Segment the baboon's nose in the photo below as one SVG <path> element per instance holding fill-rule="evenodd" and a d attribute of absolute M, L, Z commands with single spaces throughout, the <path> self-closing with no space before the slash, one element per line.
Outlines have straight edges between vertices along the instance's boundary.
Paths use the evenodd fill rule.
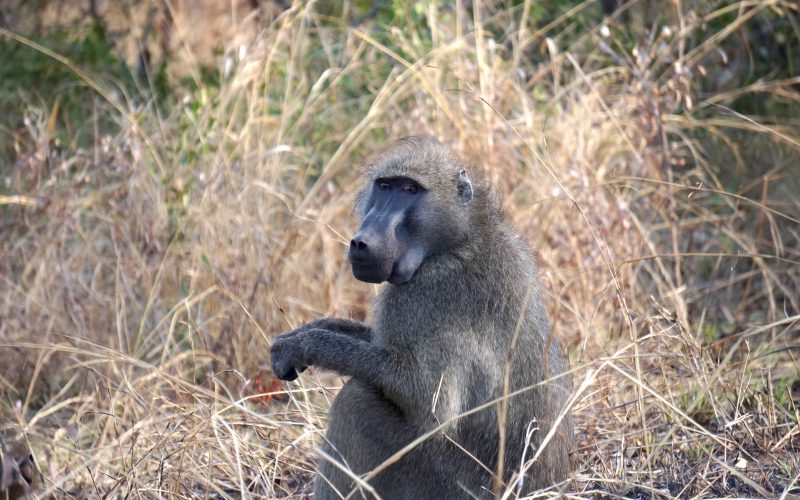
<path fill-rule="evenodd" d="M 358 240 L 354 239 L 350 241 L 350 246 L 352 250 L 365 251 L 368 247 L 367 243 L 364 241 L 360 239 Z"/>
<path fill-rule="evenodd" d="M 363 228 L 357 232 L 351 241 L 349 250 L 351 258 L 362 259 L 372 259 L 376 257 L 376 252 L 380 246 L 380 237 L 375 231 L 370 228 Z"/>
<path fill-rule="evenodd" d="M 360 237 L 357 234 L 351 242 L 350 241 L 349 255 L 351 259 L 356 259 L 360 260 L 373 258 L 373 251 L 375 247 L 369 239 Z"/>

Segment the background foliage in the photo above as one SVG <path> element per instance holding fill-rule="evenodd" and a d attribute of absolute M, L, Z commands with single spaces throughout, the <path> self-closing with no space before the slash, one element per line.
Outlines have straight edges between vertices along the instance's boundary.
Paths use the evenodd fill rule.
<path fill-rule="evenodd" d="M 0 430 L 4 447 L 18 441 L 31 448 L 41 472 L 35 488 L 42 496 L 303 496 L 308 488 L 326 409 L 342 380 L 313 372 L 299 382 L 282 386 L 269 373 L 268 346 L 273 335 L 324 314 L 364 319 L 377 288 L 353 281 L 345 261 L 346 243 L 354 226 L 349 207 L 359 186 L 358 165 L 393 138 L 417 132 L 439 136 L 495 182 L 509 218 L 538 254 L 555 330 L 573 361 L 578 442 L 574 480 L 542 495 L 653 497 L 784 496 L 800 493 L 800 363 L 800 201 L 800 123 L 800 8 L 790 0 L 414 2 L 129 2 L 7 1 L 0 17 Z"/>

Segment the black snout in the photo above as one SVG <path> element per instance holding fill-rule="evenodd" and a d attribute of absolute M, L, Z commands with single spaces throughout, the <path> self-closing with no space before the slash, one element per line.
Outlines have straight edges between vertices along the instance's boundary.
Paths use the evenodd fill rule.
<path fill-rule="evenodd" d="M 361 228 L 350 242 L 349 252 L 348 256 L 351 263 L 354 276 L 359 280 L 372 283 L 379 283 L 387 280 L 391 273 L 393 262 L 390 249 L 391 245 L 387 238 L 380 235 L 369 227 Z"/>
<path fill-rule="evenodd" d="M 375 234 L 371 232 L 367 232 L 362 230 L 357 233 L 351 241 L 350 244 L 349 255 L 351 259 L 371 259 L 375 257 L 372 253 L 374 249 L 378 248 L 379 241 Z"/>

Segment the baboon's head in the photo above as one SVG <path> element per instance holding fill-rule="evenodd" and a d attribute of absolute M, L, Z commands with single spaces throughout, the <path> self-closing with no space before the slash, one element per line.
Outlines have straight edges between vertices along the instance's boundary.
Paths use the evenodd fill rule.
<path fill-rule="evenodd" d="M 401 284 L 410 280 L 419 267 L 427 258 L 453 249 L 467 240 L 470 228 L 468 204 L 473 200 L 473 187 L 464 168 L 444 145 L 432 139 L 423 137 L 408 137 L 398 141 L 387 150 L 379 154 L 368 167 L 369 182 L 358 198 L 356 209 L 363 218 L 362 224 L 350 243 L 349 256 L 354 276 L 361 281 L 376 283 L 387 281 L 393 284 Z"/>

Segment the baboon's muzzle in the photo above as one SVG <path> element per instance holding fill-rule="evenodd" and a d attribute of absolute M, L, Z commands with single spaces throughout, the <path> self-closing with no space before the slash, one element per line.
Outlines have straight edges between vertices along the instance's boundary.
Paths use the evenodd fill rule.
<path fill-rule="evenodd" d="M 361 281 L 372 283 L 380 283 L 389 279 L 394 263 L 393 252 L 388 251 L 395 241 L 393 237 L 388 238 L 367 226 L 366 222 L 350 242 L 348 257 L 351 263 L 354 277 Z"/>

